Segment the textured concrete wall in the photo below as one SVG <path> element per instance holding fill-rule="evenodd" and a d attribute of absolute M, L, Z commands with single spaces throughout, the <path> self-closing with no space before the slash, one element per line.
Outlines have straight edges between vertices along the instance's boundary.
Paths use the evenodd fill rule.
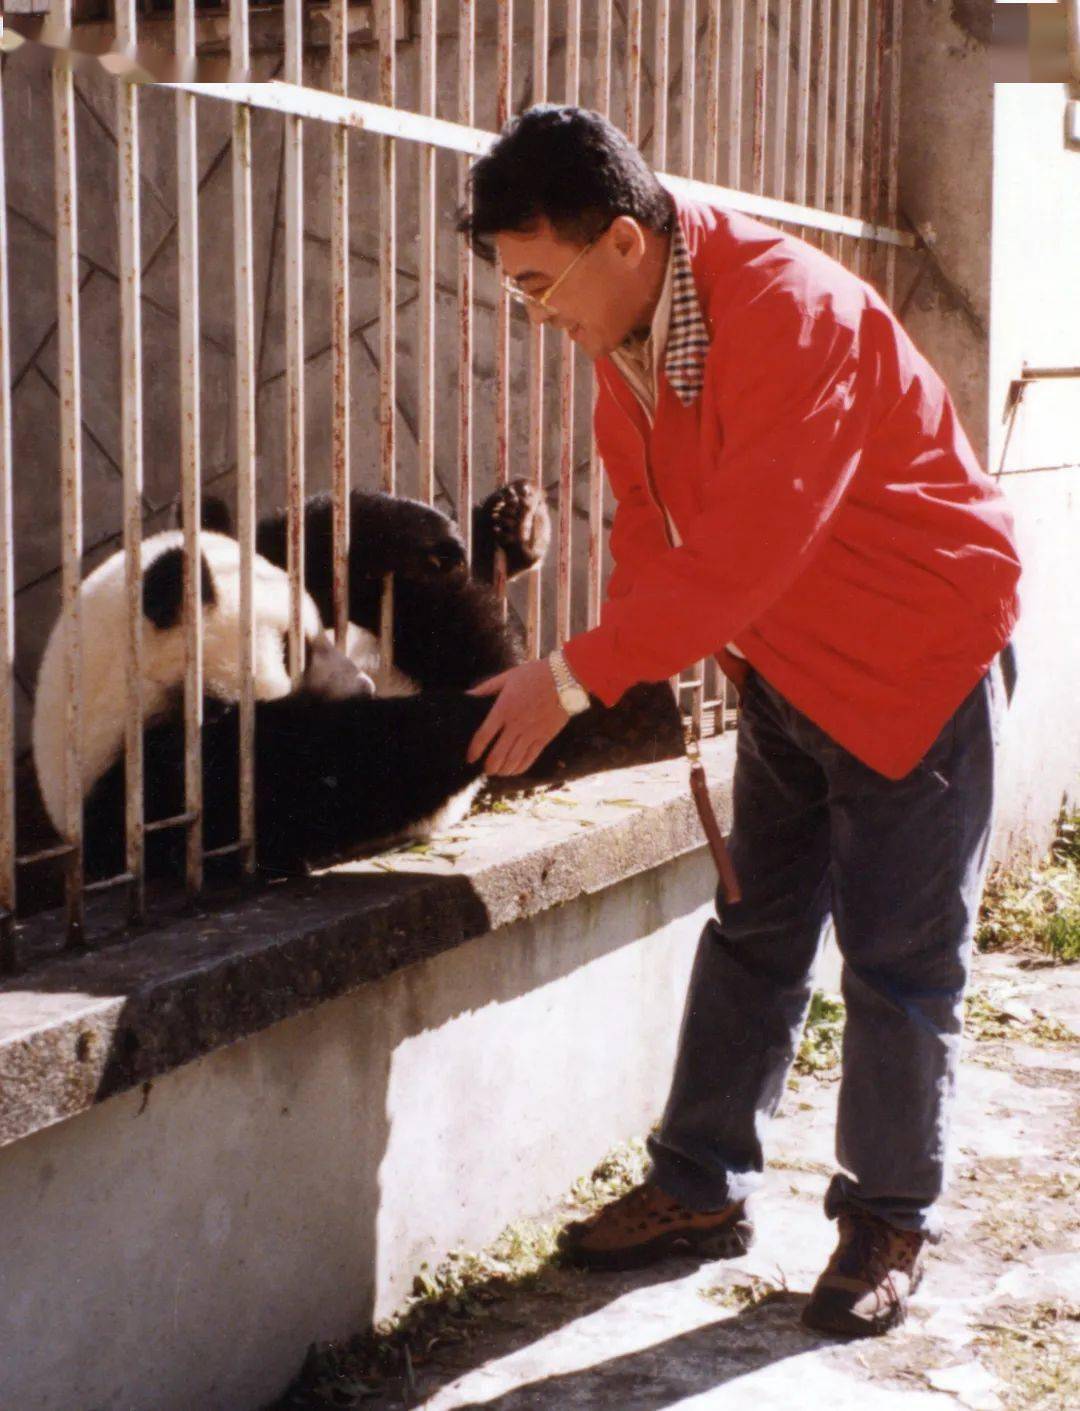
<path fill-rule="evenodd" d="M 690 959 L 715 878 L 705 850 L 480 938 L 205 1058 L 0 1152 L 0 1406 L 25 1411 L 242 1411 L 262 1405 L 297 1372 L 309 1341 L 353 1333 L 400 1301 L 421 1261 L 491 1239 L 506 1222 L 546 1206 L 614 1142 L 644 1131 L 657 1116 L 666 1091 Z"/>

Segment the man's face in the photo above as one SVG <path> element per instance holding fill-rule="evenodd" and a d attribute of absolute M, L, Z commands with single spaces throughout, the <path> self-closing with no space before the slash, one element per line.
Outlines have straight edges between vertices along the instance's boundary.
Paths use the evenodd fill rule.
<path fill-rule="evenodd" d="M 620 216 L 590 247 L 560 238 L 545 218 L 527 230 L 499 232 L 494 239 L 503 275 L 535 300 L 552 293 L 543 308 L 531 302 L 526 305 L 530 318 L 565 331 L 591 360 L 613 351 L 641 320 L 643 300 L 648 297 L 641 273 L 646 241 L 640 226 L 632 218 Z"/>

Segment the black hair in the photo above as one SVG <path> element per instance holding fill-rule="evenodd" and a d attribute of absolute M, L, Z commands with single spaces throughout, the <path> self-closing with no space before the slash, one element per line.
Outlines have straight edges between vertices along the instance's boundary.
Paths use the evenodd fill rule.
<path fill-rule="evenodd" d="M 457 228 L 479 256 L 494 261 L 493 236 L 501 231 L 521 231 L 540 218 L 547 218 L 560 237 L 586 245 L 621 215 L 632 216 L 650 230 L 665 234 L 671 228 L 673 201 L 639 152 L 619 129 L 598 113 L 573 106 L 539 104 L 510 120 L 489 152 L 475 163 L 470 174 L 471 210 L 459 210 Z"/>

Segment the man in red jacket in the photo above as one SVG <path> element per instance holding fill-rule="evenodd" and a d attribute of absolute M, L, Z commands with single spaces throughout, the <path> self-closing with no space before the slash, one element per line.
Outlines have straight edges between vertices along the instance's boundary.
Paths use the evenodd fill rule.
<path fill-rule="evenodd" d="M 762 1126 L 775 1109 L 801 1032 L 821 930 L 831 914 L 843 957 L 847 1014 L 838 1122 L 839 1165 L 825 1202 L 839 1226 L 839 1243 L 802 1316 L 812 1328 L 847 1335 L 883 1332 L 901 1320 L 922 1268 L 923 1245 L 938 1238 L 947 1113 L 953 1092 L 968 958 L 984 872 L 991 816 L 994 740 L 1020 573 L 1007 506 L 979 466 L 942 383 L 874 290 L 809 244 L 741 215 L 672 199 L 627 139 L 601 117 L 579 109 L 541 106 L 512 121 L 472 174 L 472 206 L 459 225 L 480 254 L 498 258 L 508 286 L 534 317 L 563 330 L 597 365 L 596 443 L 617 502 L 610 542 L 614 565 L 599 625 L 477 689 L 498 696 L 469 753 L 493 773 L 520 773 L 591 694 L 610 705 L 635 682 L 661 680 L 714 652 L 742 687 L 730 849 L 744 895 L 705 927 L 695 963 L 670 1095 L 645 1184 L 565 1234 L 564 1248 L 592 1267 L 630 1267 L 687 1247 L 715 1256 L 743 1252 L 753 1235 L 746 1202 L 762 1183 Z"/>

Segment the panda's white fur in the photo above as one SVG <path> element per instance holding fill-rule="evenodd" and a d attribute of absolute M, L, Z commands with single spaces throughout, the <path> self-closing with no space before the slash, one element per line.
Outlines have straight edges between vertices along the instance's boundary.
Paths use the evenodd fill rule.
<path fill-rule="evenodd" d="M 127 632 L 124 554 L 111 556 L 87 577 L 80 589 L 82 693 L 82 736 L 81 777 L 84 796 L 123 752 L 125 721 L 122 648 Z M 200 536 L 201 551 L 213 582 L 215 602 L 206 606 L 203 616 L 203 662 L 205 694 L 233 703 L 240 697 L 240 551 L 236 539 L 206 530 Z M 38 676 L 33 723 L 33 757 L 43 800 L 55 828 L 63 832 L 66 690 L 64 652 L 67 619 L 63 614 L 51 631 Z M 289 618 L 290 586 L 287 574 L 257 554 L 254 560 L 254 691 L 257 700 L 272 700 L 286 695 L 291 688 L 285 655 Z M 160 629 L 143 616 L 143 711 L 148 724 L 174 706 L 185 672 L 185 641 L 182 626 Z M 183 533 L 179 530 L 162 532 L 142 541 L 141 566 L 143 574 L 163 553 L 183 545 Z M 302 607 L 302 629 L 308 642 L 322 631 L 316 604 L 305 591 Z"/>

